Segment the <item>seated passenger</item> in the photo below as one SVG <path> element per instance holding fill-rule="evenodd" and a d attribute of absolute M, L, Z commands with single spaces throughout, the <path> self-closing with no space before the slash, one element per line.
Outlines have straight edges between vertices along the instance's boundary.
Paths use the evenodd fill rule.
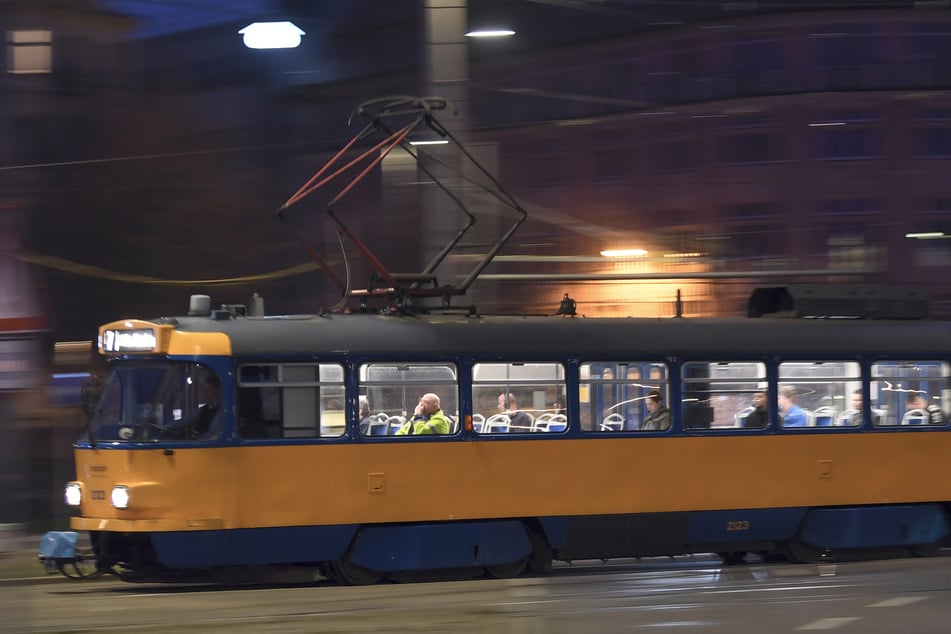
<path fill-rule="evenodd" d="M 790 386 L 785 386 L 780 389 L 778 397 L 778 403 L 784 427 L 805 427 L 808 423 L 808 419 L 804 410 L 795 404 L 796 392 L 794 387 Z"/>
<path fill-rule="evenodd" d="M 646 397 L 646 403 L 648 414 L 642 423 L 640 429 L 650 431 L 666 430 L 670 425 L 670 414 L 669 410 L 663 403 L 663 397 L 660 391 L 655 389 L 650 391 Z"/>
<path fill-rule="evenodd" d="M 851 409 L 856 412 L 849 420 L 848 424 L 854 426 L 858 426 L 862 424 L 864 419 L 863 416 L 863 411 L 864 401 L 863 394 L 861 389 L 855 389 L 852 395 L 851 402 Z"/>
<path fill-rule="evenodd" d="M 420 398 L 413 415 L 396 433 L 396 435 L 443 434 L 450 434 L 451 422 L 441 409 L 439 397 L 433 393 L 427 393 Z"/>
<path fill-rule="evenodd" d="M 906 411 L 916 410 L 922 410 L 928 414 L 928 424 L 936 425 L 945 423 L 945 416 L 942 410 L 936 404 L 930 403 L 926 394 L 920 393 L 913 393 L 908 396 L 906 404 Z"/>
<path fill-rule="evenodd" d="M 748 414 L 743 422 L 743 427 L 752 428 L 763 428 L 767 426 L 769 421 L 768 404 L 768 399 L 765 391 L 758 391 L 753 394 L 752 401 L 753 411 Z"/>
<path fill-rule="evenodd" d="M 359 432 L 363 435 L 370 435 L 370 424 L 374 421 L 369 405 L 367 396 L 360 396 L 358 400 L 359 402 L 359 413 L 358 417 L 360 421 L 359 426 Z"/>
<path fill-rule="evenodd" d="M 527 430 L 531 428 L 533 422 L 530 416 L 525 412 L 518 410 L 517 401 L 515 395 L 511 393 L 507 394 L 503 393 L 498 395 L 498 408 L 499 412 L 505 414 L 509 417 L 510 427 L 520 428 L 521 431 Z"/>

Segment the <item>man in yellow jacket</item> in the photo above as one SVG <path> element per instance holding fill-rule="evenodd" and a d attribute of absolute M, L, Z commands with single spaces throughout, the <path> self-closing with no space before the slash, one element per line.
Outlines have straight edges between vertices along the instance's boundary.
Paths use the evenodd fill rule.
<path fill-rule="evenodd" d="M 450 434 L 451 422 L 441 409 L 439 397 L 433 393 L 427 393 L 420 398 L 413 415 L 396 433 L 396 435 L 443 434 Z"/>

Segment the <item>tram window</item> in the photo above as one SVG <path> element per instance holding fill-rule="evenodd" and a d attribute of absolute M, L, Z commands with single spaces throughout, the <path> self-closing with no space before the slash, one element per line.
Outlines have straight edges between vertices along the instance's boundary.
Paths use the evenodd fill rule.
<path fill-rule="evenodd" d="M 218 377 L 211 368 L 200 364 L 186 362 L 144 363 L 118 363 L 113 366 L 103 387 L 100 399 L 91 414 L 88 434 L 97 440 L 189 440 L 210 438 L 219 432 L 221 419 L 217 407 L 208 407 L 209 403 L 220 398 L 219 390 L 212 391 L 214 385 L 220 386 L 220 380 L 208 380 Z"/>
<path fill-rule="evenodd" d="M 886 426 L 929 424 L 943 424 L 951 411 L 951 370 L 948 363 L 941 361 L 908 361 L 880 361 L 872 365 L 870 391 L 874 424 Z"/>
<path fill-rule="evenodd" d="M 580 379 L 580 415 L 582 430 L 600 432 L 639 430 L 648 412 L 644 401 L 649 391 L 659 389 L 667 403 L 667 367 L 661 363 L 622 361 L 584 363 L 579 367 Z"/>
<path fill-rule="evenodd" d="M 478 363 L 473 366 L 472 400 L 474 421 L 473 428 L 477 433 L 506 433 L 561 432 L 567 429 L 565 402 L 566 393 L 564 365 L 557 363 L 525 363 Z"/>
<path fill-rule="evenodd" d="M 394 435 L 412 416 L 422 394 L 433 393 L 439 397 L 441 410 L 453 422 L 449 433 L 457 433 L 459 419 L 458 372 L 455 364 L 443 363 L 403 363 L 385 362 L 364 364 L 359 369 L 360 383 L 358 392 L 366 396 L 370 410 L 374 414 L 376 424 L 364 431 L 368 435 Z"/>
<path fill-rule="evenodd" d="M 859 363 L 854 361 L 798 361 L 779 363 L 779 396 L 778 411 L 785 427 L 813 427 L 856 426 L 862 423 L 863 416 L 856 416 L 853 410 L 856 392 L 861 393 L 862 382 Z"/>
<path fill-rule="evenodd" d="M 329 363 L 309 364 L 250 364 L 239 367 L 238 412 L 238 434 L 247 438 L 295 438 L 340 437 L 346 430 L 344 373 L 342 365 Z"/>
<path fill-rule="evenodd" d="M 748 428 L 753 429 L 766 427 L 769 419 L 754 413 L 754 396 L 767 390 L 766 370 L 764 362 L 742 361 L 727 362 L 689 362 L 682 365 L 683 389 L 683 413 L 686 427 L 690 421 L 698 422 L 693 427 L 720 429 Z"/>

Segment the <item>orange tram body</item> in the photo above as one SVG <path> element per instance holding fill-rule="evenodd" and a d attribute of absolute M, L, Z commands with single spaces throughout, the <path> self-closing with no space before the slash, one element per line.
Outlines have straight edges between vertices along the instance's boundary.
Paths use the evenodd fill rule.
<path fill-rule="evenodd" d="M 67 484 L 66 501 L 77 508 L 69 531 L 47 533 L 41 545 L 41 560 L 73 577 L 112 574 L 129 581 L 235 580 L 286 568 L 316 571 L 346 584 L 368 584 L 401 573 L 465 568 L 499 577 L 549 571 L 553 561 L 715 552 L 731 563 L 751 554 L 801 561 L 894 553 L 926 554 L 948 543 L 951 493 L 951 430 L 944 415 L 951 407 L 951 323 L 914 320 L 754 319 L 595 319 L 535 316 L 360 314 L 264 316 L 234 306 L 173 318 L 117 321 L 100 327 L 99 349 L 111 366 L 83 436 L 75 444 L 76 480 Z M 405 433 L 423 394 L 437 394 L 449 433 Z M 759 393 L 766 408 L 755 424 L 750 404 Z M 88 531 L 91 551 L 78 547 L 77 535 Z"/>

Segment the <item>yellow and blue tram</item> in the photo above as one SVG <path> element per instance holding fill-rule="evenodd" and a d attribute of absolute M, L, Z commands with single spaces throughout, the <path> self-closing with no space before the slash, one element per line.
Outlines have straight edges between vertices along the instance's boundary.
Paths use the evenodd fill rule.
<path fill-rule="evenodd" d="M 951 503 L 951 433 L 943 413 L 951 411 L 951 323 L 913 320 L 753 319 L 596 319 L 536 316 L 373 313 L 267 316 L 232 305 L 213 311 L 200 298 L 185 317 L 110 322 L 99 330 L 99 349 L 111 366 L 86 431 L 75 444 L 76 480 L 67 484 L 66 499 L 76 510 L 69 531 L 45 534 L 40 556 L 52 566 L 114 574 L 129 581 L 224 579 L 285 567 L 319 571 L 345 584 L 371 583 L 404 572 L 467 568 L 499 577 L 550 569 L 552 561 L 715 552 L 732 561 L 751 553 L 803 561 L 900 551 L 922 555 L 948 543 Z M 447 435 L 396 435 L 423 393 L 435 393 L 452 425 Z M 645 428 L 648 392 L 658 392 L 669 412 L 664 425 Z M 747 424 L 755 394 L 764 393 L 768 413 L 763 423 Z M 216 413 L 206 425 L 192 425 L 193 413 L 215 399 Z M 92 553 L 76 548 L 76 536 L 88 531 Z M 209 375 L 219 382 L 221 397 L 207 392 Z M 525 416 L 514 416 L 508 396 Z M 360 399 L 370 406 L 360 421 Z"/>

